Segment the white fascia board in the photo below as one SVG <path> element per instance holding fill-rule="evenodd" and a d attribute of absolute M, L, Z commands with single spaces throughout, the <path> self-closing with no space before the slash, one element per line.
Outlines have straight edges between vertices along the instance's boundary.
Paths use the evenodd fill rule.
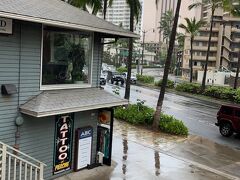
<path fill-rule="evenodd" d="M 20 112 L 24 114 L 30 115 L 31 116 L 40 118 L 41 117 L 53 116 L 56 115 L 70 113 L 86 111 L 91 110 L 104 108 L 115 107 L 119 106 L 126 105 L 129 103 L 127 100 L 123 100 L 123 101 L 116 102 L 104 104 L 99 105 L 95 105 L 82 107 L 66 109 L 61 110 L 57 110 L 45 112 L 38 112 L 30 111 L 25 109 L 21 109 L 20 107 Z"/>
<path fill-rule="evenodd" d="M 22 15 L 9 13 L 5 12 L 0 12 L 0 17 L 2 17 L 14 19 L 19 20 L 32 22 L 48 25 L 59 27 L 68 28 L 78 30 L 83 30 L 102 33 L 115 35 L 122 36 L 129 38 L 140 38 L 140 36 L 136 34 L 132 33 L 128 33 L 116 31 L 112 31 L 107 29 L 103 29 L 95 27 L 93 27 L 77 24 L 52 20 L 40 18 L 29 16 Z"/>

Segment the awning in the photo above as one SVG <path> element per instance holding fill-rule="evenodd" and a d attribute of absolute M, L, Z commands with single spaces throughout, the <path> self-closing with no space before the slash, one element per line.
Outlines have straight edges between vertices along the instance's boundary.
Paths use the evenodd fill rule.
<path fill-rule="evenodd" d="M 114 35 L 122 37 L 128 37 L 139 38 L 139 35 L 135 34 L 128 30 L 122 28 L 97 17 L 77 8 L 72 6 L 65 2 L 60 0 L 0 0 L 0 17 L 2 17 L 20 20 L 32 22 L 39 23 L 47 25 L 66 28 L 70 29 L 83 30 L 102 33 L 107 34 Z"/>
<path fill-rule="evenodd" d="M 87 88 L 85 89 L 81 89 L 59 90 L 45 91 L 30 100 L 24 104 L 20 106 L 20 111 L 21 113 L 36 117 L 43 117 L 61 114 L 76 112 L 91 110 L 96 109 L 113 107 L 128 104 L 128 101 L 120 98 L 117 96 L 111 94 L 102 89 L 94 88 Z"/>

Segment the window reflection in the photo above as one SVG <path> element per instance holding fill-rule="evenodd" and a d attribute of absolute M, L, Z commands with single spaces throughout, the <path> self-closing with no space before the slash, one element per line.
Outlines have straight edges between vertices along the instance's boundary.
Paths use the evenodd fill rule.
<path fill-rule="evenodd" d="M 90 34 L 83 33 L 69 32 L 59 32 L 55 31 L 45 30 L 43 40 L 43 52 L 42 75 L 42 84 L 45 85 L 68 84 L 86 84 L 90 83 L 91 51 L 91 45 Z"/>

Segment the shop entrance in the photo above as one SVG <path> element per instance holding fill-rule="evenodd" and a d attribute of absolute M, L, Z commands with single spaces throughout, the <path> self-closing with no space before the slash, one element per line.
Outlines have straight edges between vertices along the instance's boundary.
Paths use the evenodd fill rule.
<path fill-rule="evenodd" d="M 99 111 L 99 118 L 97 132 L 97 152 L 100 152 L 104 154 L 103 160 L 103 164 L 111 166 L 112 147 L 113 126 L 113 125 L 113 109 L 104 109 Z"/>

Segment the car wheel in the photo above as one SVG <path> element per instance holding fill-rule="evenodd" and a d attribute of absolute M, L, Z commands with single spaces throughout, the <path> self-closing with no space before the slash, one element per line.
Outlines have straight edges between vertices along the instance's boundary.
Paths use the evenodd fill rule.
<path fill-rule="evenodd" d="M 115 81 L 111 80 L 111 84 L 115 83 L 113 82 Z"/>
<path fill-rule="evenodd" d="M 222 136 L 226 137 L 230 137 L 233 133 L 232 125 L 229 123 L 223 123 L 221 124 L 220 125 L 219 130 Z"/>
<path fill-rule="evenodd" d="M 121 85 L 124 85 L 124 81 L 121 81 Z"/>

